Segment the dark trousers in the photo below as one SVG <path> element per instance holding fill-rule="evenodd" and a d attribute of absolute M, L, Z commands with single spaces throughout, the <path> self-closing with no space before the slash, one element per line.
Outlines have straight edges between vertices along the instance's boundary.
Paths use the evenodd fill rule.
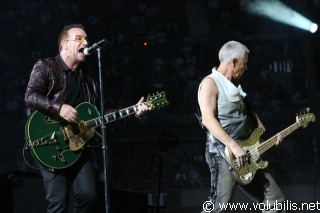
<path fill-rule="evenodd" d="M 44 182 L 44 187 L 46 195 L 47 209 L 47 213 L 68 213 L 69 197 L 69 190 L 71 186 L 74 193 L 74 197 L 75 203 L 73 209 L 73 213 L 88 213 L 95 212 L 94 210 L 96 195 L 96 184 L 94 175 L 94 171 L 92 162 L 89 157 L 84 155 L 80 157 L 79 161 L 73 165 L 65 169 L 57 170 L 53 172 L 45 168 L 41 165 L 39 165 L 41 174 L 43 178 Z"/>

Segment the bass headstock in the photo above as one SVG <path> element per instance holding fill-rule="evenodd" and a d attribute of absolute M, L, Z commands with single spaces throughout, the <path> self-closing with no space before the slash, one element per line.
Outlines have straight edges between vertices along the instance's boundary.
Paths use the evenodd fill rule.
<path fill-rule="evenodd" d="M 299 110 L 301 111 L 296 112 L 296 120 L 298 124 L 299 122 L 299 125 L 303 128 L 308 127 L 306 126 L 310 123 L 308 122 L 314 122 L 315 120 L 315 115 L 312 113 L 310 113 L 310 108 L 308 107 L 304 109 Z"/>

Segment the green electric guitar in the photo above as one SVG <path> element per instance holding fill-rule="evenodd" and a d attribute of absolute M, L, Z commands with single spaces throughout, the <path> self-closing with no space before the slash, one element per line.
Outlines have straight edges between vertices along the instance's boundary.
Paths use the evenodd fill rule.
<path fill-rule="evenodd" d="M 138 111 L 138 104 L 109 114 L 104 115 L 103 118 L 99 114 L 95 106 L 87 102 L 79 104 L 75 109 L 78 111 L 78 123 L 69 123 L 58 115 L 47 115 L 39 111 L 35 111 L 28 119 L 25 126 L 25 135 L 29 149 L 33 157 L 51 170 L 58 169 L 62 169 L 70 166 L 77 161 L 85 147 L 93 147 L 101 145 L 101 135 L 94 129 L 102 125 L 103 120 L 105 124 L 109 123 L 128 116 Z M 149 95 L 143 104 L 151 108 L 151 110 L 156 110 L 166 106 L 170 103 L 166 99 L 165 91 L 152 96 Z"/>

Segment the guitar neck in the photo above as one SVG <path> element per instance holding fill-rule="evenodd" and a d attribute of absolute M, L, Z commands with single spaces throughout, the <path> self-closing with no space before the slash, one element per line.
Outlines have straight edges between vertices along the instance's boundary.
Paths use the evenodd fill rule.
<path fill-rule="evenodd" d="M 108 114 L 105 114 L 102 118 L 102 116 L 99 117 L 85 122 L 86 124 L 89 128 L 95 128 L 101 126 L 104 122 L 104 124 L 113 122 L 114 121 L 121 119 L 133 114 L 138 111 L 138 105 L 133 105 L 135 106 L 131 106 Z M 145 102 L 140 105 L 148 105 L 148 102 Z M 103 117 L 103 122 L 102 120 Z"/>
<path fill-rule="evenodd" d="M 258 146 L 257 149 L 261 156 L 261 154 L 262 154 L 276 144 L 277 140 L 277 135 L 274 135 L 274 136 L 265 141 Z M 288 127 L 282 131 L 280 133 L 282 137 L 283 138 L 287 137 L 290 134 L 296 130 L 301 126 L 299 123 L 296 123 Z"/>

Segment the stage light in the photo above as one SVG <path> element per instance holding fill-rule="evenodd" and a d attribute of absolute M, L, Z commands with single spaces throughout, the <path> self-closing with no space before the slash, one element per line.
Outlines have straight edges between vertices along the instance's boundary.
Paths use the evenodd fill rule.
<path fill-rule="evenodd" d="M 316 24 L 312 24 L 310 29 L 311 33 L 313 33 L 317 31 L 318 27 L 318 25 Z"/>
<path fill-rule="evenodd" d="M 243 9 L 248 12 L 257 15 L 266 17 L 279 22 L 299 28 L 305 30 L 309 31 L 313 33 L 316 32 L 316 31 L 318 27 L 316 23 L 314 23 L 306 18 L 283 3 L 278 0 L 256 0 L 252 1 L 242 0 Z"/>

